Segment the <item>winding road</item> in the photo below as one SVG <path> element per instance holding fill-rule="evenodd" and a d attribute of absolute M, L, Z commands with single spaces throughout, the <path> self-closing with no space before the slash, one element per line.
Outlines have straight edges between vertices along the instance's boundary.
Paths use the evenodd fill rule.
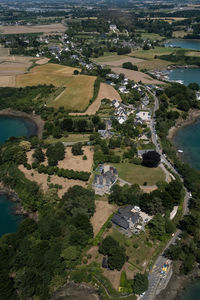
<path fill-rule="evenodd" d="M 161 276 L 161 271 L 162 267 L 166 261 L 166 257 L 164 257 L 164 252 L 171 246 L 169 245 L 175 244 L 176 240 L 178 239 L 181 232 L 182 231 L 178 229 L 170 240 L 166 246 L 164 250 L 157 259 L 150 273 L 148 278 L 149 280 L 149 285 L 148 289 L 144 295 L 144 296 L 140 298 L 143 300 L 153 300 L 155 296 L 158 292 L 158 287 L 162 277 Z M 163 154 L 163 153 L 158 140 L 155 127 L 155 113 L 156 111 L 159 107 L 159 103 L 158 98 L 154 95 L 156 94 L 151 93 L 151 94 L 154 98 L 154 107 L 151 125 L 150 126 L 152 137 L 152 141 L 155 145 L 156 146 L 156 150 L 161 156 L 161 161 L 174 173 L 179 176 L 180 179 L 183 183 L 183 179 L 182 177 L 167 158 L 165 154 Z M 184 187 L 185 193 L 183 207 L 183 215 L 185 215 L 189 213 L 189 209 L 188 204 L 189 204 L 190 194 L 186 187 Z"/>

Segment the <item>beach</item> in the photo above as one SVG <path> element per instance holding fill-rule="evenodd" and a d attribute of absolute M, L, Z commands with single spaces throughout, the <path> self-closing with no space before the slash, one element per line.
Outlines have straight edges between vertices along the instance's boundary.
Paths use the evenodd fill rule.
<path fill-rule="evenodd" d="M 42 120 L 40 116 L 33 113 L 32 114 L 24 113 L 26 112 L 12 110 L 11 108 L 7 108 L 0 111 L 0 116 L 10 116 L 22 118 L 28 119 L 35 123 L 37 127 L 37 134 L 39 138 L 42 138 L 43 130 L 45 122 L 45 121 Z"/>

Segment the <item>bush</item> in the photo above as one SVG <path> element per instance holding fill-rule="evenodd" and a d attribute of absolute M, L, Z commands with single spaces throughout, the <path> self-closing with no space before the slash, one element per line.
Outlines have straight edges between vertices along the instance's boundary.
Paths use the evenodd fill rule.
<path fill-rule="evenodd" d="M 73 155 L 77 156 L 78 155 L 83 155 L 82 144 L 83 143 L 77 143 L 72 146 L 72 150 L 71 150 L 73 154 Z"/>

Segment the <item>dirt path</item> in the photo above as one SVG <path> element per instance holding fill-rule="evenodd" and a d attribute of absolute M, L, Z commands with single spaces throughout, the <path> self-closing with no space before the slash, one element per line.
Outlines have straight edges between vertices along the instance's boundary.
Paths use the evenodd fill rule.
<path fill-rule="evenodd" d="M 96 99 L 88 108 L 84 113 L 71 113 L 69 114 L 73 116 L 90 115 L 94 115 L 99 109 L 101 104 L 101 100 L 105 98 L 112 100 L 116 99 L 117 100 L 121 102 L 122 101 L 120 96 L 118 92 L 111 86 L 105 83 L 101 83 L 98 95 Z"/>

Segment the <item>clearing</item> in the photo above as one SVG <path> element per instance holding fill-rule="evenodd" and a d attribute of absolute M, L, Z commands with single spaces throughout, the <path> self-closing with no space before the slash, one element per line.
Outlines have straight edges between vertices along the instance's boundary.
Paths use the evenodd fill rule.
<path fill-rule="evenodd" d="M 66 28 L 60 23 L 56 23 L 54 24 L 45 25 L 27 26 L 0 26 L 0 30 L 1 34 L 18 34 L 35 33 L 54 33 L 60 33 L 65 32 Z"/>
<path fill-rule="evenodd" d="M 151 70 L 160 69 L 166 69 L 166 67 L 172 63 L 168 61 L 165 61 L 155 57 L 160 55 L 169 54 L 173 52 L 173 49 L 169 47 L 155 47 L 154 49 L 146 50 L 141 50 L 143 49 L 133 51 L 129 56 L 139 58 L 144 60 L 138 64 L 138 66 L 140 70 L 145 69 Z"/>
<path fill-rule="evenodd" d="M 36 181 L 41 186 L 44 191 L 48 191 L 48 185 L 51 183 L 55 184 L 62 185 L 62 189 L 58 189 L 58 196 L 60 197 L 71 187 L 75 185 L 80 185 L 84 187 L 86 187 L 88 183 L 80 180 L 73 180 L 61 177 L 54 175 L 48 176 L 48 174 L 42 174 L 38 173 L 36 169 L 27 170 L 23 165 L 19 165 L 19 169 L 25 174 L 26 178 L 32 181 Z M 75 171 L 84 171 L 89 172 L 92 170 L 93 158 L 93 150 L 89 147 L 83 147 L 84 153 L 84 154 L 79 156 L 73 156 L 71 152 L 71 147 L 67 147 L 66 150 L 65 156 L 64 160 L 58 162 L 58 167 L 61 168 L 68 169 L 72 169 Z M 33 163 L 32 155 L 34 150 L 30 150 L 32 151 L 27 152 L 27 159 L 29 164 Z M 83 160 L 84 155 L 88 156 L 87 157 L 87 160 Z M 48 164 L 47 163 L 47 160 L 45 160 L 44 165 Z M 50 177 L 50 182 L 48 182 L 48 177 Z"/>
<path fill-rule="evenodd" d="M 46 104 L 51 107 L 58 108 L 62 106 L 66 109 L 71 110 L 79 111 L 83 111 L 88 106 L 89 102 L 93 95 L 95 76 L 79 75 L 73 75 L 73 71 L 78 68 L 68 67 L 50 63 L 41 66 L 37 66 L 31 69 L 30 73 L 16 76 L 16 87 L 32 86 L 42 84 L 46 84 L 48 85 L 52 84 L 57 87 L 63 87 L 64 89 L 60 95 L 52 99 L 49 99 Z"/>
<path fill-rule="evenodd" d="M 110 66 L 114 66 L 119 67 L 117 66 L 122 66 L 122 64 L 126 62 L 130 62 L 134 65 L 142 62 L 143 61 L 142 59 L 126 56 L 117 55 L 115 56 L 107 57 L 106 62 L 106 64 Z M 105 59 L 103 56 L 102 58 L 103 60 L 101 61 L 100 59 L 101 57 L 97 58 L 99 59 L 98 62 L 101 63 L 105 63 Z M 115 61 L 114 59 L 115 57 Z M 110 59 L 111 58 L 113 59 Z"/>
<path fill-rule="evenodd" d="M 46 139 L 45 142 L 48 144 L 50 144 L 58 142 L 72 143 L 81 142 L 89 141 L 89 136 L 91 135 L 87 134 L 70 134 L 66 137 L 62 137 L 58 139 L 51 137 Z"/>
<path fill-rule="evenodd" d="M 94 115 L 99 109 L 101 105 L 101 100 L 105 98 L 110 99 L 108 100 L 113 100 L 115 99 L 121 102 L 122 101 L 120 96 L 118 92 L 111 86 L 105 83 L 101 83 L 100 86 L 99 92 L 97 97 L 95 101 L 90 105 L 84 113 L 70 113 L 70 115 L 76 115 L 74 116 L 81 115 Z"/>
<path fill-rule="evenodd" d="M 129 258 L 128 262 L 124 265 L 124 270 L 128 269 L 127 275 L 129 274 L 128 279 L 129 279 L 133 278 L 133 274 L 137 272 L 144 272 L 147 268 L 150 261 L 153 253 L 155 250 L 153 243 L 149 241 L 149 238 L 148 229 L 146 228 L 145 232 L 142 232 L 138 235 L 134 235 L 130 238 L 127 237 L 116 229 L 112 227 L 109 233 L 110 234 L 111 234 L 113 238 L 117 240 L 120 244 L 126 248 L 126 253 Z"/>
<path fill-rule="evenodd" d="M 95 203 L 96 206 L 96 210 L 90 221 L 93 227 L 94 236 L 96 236 L 99 231 L 104 224 L 112 213 L 116 211 L 117 208 L 116 205 L 112 205 L 108 203 L 107 199 L 103 200 L 103 198 L 100 200 L 96 200 Z"/>
<path fill-rule="evenodd" d="M 154 168 L 149 168 L 144 166 L 132 164 L 130 163 L 122 163 L 118 164 L 112 164 L 117 170 L 120 178 L 132 184 L 136 183 L 137 184 L 142 185 L 146 182 L 148 186 L 153 186 L 154 184 L 155 186 L 158 181 L 165 181 L 165 175 L 161 168 L 160 167 Z"/>
<path fill-rule="evenodd" d="M 139 71 L 135 71 L 118 67 L 114 67 L 113 66 L 112 71 L 118 74 L 122 73 L 131 80 L 134 80 L 136 82 L 142 81 L 142 83 L 147 84 L 164 84 L 164 83 L 158 80 L 152 78 L 148 75 L 144 73 Z"/>

